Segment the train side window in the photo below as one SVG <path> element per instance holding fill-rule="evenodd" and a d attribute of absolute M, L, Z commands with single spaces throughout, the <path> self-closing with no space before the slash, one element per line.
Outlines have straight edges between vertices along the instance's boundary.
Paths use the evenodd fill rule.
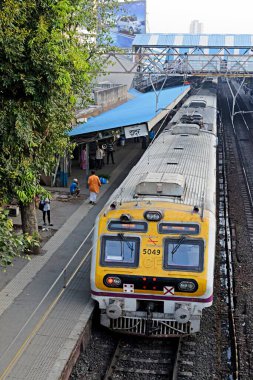
<path fill-rule="evenodd" d="M 123 236 L 125 235 L 119 233 L 117 236 L 102 236 L 101 253 L 101 266 L 127 267 L 137 267 L 139 263 L 140 239 L 137 237 Z"/>
<path fill-rule="evenodd" d="M 200 226 L 197 224 L 192 224 L 172 223 L 160 223 L 158 227 L 158 232 L 162 234 L 179 234 L 184 235 L 182 234 L 193 235 L 198 235 L 200 232 Z"/>
<path fill-rule="evenodd" d="M 183 234 L 180 238 L 174 239 L 165 239 L 164 260 L 164 268 L 168 270 L 190 271 L 194 271 L 199 272 L 203 271 L 204 257 L 204 240 L 199 240 L 187 239 Z"/>
<path fill-rule="evenodd" d="M 148 228 L 148 224 L 145 222 L 141 222 L 135 221 L 137 222 L 132 221 L 129 223 L 123 223 L 120 221 L 113 221 L 113 220 L 109 222 L 108 226 L 108 230 L 113 231 L 123 231 L 142 232 L 147 232 Z"/>

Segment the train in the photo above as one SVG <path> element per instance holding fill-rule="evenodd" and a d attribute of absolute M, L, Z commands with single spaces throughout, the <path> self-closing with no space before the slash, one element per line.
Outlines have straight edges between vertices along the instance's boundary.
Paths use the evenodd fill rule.
<path fill-rule="evenodd" d="M 203 309 L 211 306 L 213 301 L 214 271 L 216 236 L 216 161 L 217 139 L 217 90 L 214 79 L 205 80 L 195 94 L 188 97 L 167 125 L 154 139 L 139 161 L 131 170 L 118 189 L 114 192 L 95 220 L 91 268 L 91 296 L 98 303 L 100 311 L 100 323 L 110 329 L 119 333 L 159 337 L 168 337 L 190 335 L 200 331 L 202 313 Z"/>

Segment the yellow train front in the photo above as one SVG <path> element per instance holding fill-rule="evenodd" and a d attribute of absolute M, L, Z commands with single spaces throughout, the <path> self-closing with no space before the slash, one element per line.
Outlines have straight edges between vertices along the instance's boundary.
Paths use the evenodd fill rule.
<path fill-rule="evenodd" d="M 93 247 L 91 274 L 91 288 L 92 298 L 98 302 L 101 313 L 101 324 L 111 329 L 125 333 L 156 336 L 160 337 L 190 334 L 200 331 L 201 311 L 212 304 L 213 296 L 213 277 L 214 267 L 216 222 L 215 218 L 216 192 L 216 124 L 207 128 L 201 128 L 195 124 L 183 124 L 177 123 L 168 130 L 165 130 L 145 153 L 140 161 L 132 170 L 121 186 L 113 195 L 96 220 Z"/>

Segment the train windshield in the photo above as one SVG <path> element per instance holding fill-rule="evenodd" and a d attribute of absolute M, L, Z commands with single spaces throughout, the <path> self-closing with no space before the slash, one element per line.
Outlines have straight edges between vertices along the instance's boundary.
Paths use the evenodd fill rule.
<path fill-rule="evenodd" d="M 106 266 L 113 266 L 134 267 L 138 266 L 139 259 L 140 241 L 139 237 L 128 237 L 130 236 L 125 237 L 124 234 L 119 234 L 116 236 L 105 236 L 102 238 L 101 261 L 101 265 Z"/>
<path fill-rule="evenodd" d="M 204 244 L 203 240 L 194 240 L 188 239 L 184 236 L 182 236 L 178 239 L 165 239 L 164 265 L 165 269 L 171 270 L 196 271 L 200 272 L 203 270 L 204 256 Z"/>

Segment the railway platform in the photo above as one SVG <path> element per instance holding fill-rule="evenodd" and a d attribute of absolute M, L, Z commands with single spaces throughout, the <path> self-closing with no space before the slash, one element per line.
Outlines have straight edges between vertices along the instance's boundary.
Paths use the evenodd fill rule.
<path fill-rule="evenodd" d="M 110 175 L 109 183 L 102 185 L 97 204 L 93 206 L 89 204 L 88 192 L 85 176 L 73 169 L 72 178 L 79 177 L 81 189 L 81 196 L 77 198 L 67 198 L 68 188 L 49 189 L 52 193 L 51 211 L 53 227 L 44 231 L 44 243 L 42 253 L 27 260 L 16 259 L 13 266 L 5 272 L 0 274 L 0 380 L 6 379 L 19 380 L 55 380 L 59 379 L 71 353 L 92 312 L 93 308 L 90 298 L 89 275 L 93 225 L 97 215 L 111 194 L 120 184 L 131 168 L 138 160 L 142 154 L 141 143 L 130 143 L 122 147 L 118 147 L 115 153 L 115 165 L 105 165 L 97 174 Z M 42 224 L 42 212 L 38 210 L 39 223 Z M 14 221 L 15 225 L 19 223 L 18 217 Z"/>

